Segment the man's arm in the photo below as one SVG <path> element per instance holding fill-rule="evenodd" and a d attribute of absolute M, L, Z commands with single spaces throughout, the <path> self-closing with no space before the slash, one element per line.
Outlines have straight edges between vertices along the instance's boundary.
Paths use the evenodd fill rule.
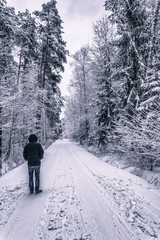
<path fill-rule="evenodd" d="M 27 162 L 27 154 L 26 145 L 24 148 L 23 155 L 24 158 Z"/>
<path fill-rule="evenodd" d="M 42 159 L 44 154 L 44 151 L 40 143 L 39 153 L 40 159 Z"/>

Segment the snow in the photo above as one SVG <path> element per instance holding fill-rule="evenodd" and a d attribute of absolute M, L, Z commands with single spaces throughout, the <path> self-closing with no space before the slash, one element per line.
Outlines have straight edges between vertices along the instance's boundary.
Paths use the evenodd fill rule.
<path fill-rule="evenodd" d="M 144 180 L 126 171 L 113 166 L 99 159 L 81 147 L 67 140 L 59 140 L 52 145 L 45 151 L 45 155 L 41 167 L 41 185 L 43 192 L 37 195 L 30 195 L 28 187 L 28 176 L 26 163 L 1 177 L 0 186 L 1 191 L 0 194 L 0 240 L 85 240 L 147 240 L 160 239 L 160 190 L 148 183 Z"/>

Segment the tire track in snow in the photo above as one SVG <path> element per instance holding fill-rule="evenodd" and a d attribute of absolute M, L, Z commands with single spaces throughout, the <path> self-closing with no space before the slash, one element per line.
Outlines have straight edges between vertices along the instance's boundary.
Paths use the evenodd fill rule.
<path fill-rule="evenodd" d="M 37 240 L 41 239 L 50 240 L 50 239 L 57 240 L 111 240 L 109 239 L 118 240 L 128 240 L 132 235 L 113 213 L 112 209 L 108 208 L 108 203 L 102 195 L 100 191 L 95 186 L 95 184 L 88 175 L 88 170 L 86 173 L 86 168 L 81 164 L 71 149 L 71 143 L 61 143 L 61 149 L 59 148 L 60 153 L 57 167 L 55 173 L 55 180 L 53 187 L 47 202 L 46 201 L 44 213 L 41 217 L 40 223 L 37 230 L 35 239 Z"/>
<path fill-rule="evenodd" d="M 98 231 L 102 232 L 101 233 L 101 237 L 99 238 L 93 235 L 93 239 L 95 240 L 100 239 L 105 239 L 103 240 L 110 239 L 124 239 L 122 240 L 129 239 L 135 239 L 133 240 L 139 239 L 134 233 L 128 229 L 125 223 L 116 213 L 114 208 L 112 204 L 110 206 L 110 203 L 104 194 L 103 190 L 100 186 L 96 184 L 96 180 L 88 169 L 88 167 L 83 163 L 88 161 L 89 160 L 85 157 L 84 157 L 87 152 L 83 149 L 78 147 L 80 151 L 76 151 L 77 147 L 72 145 L 71 147 L 70 145 L 70 152 L 75 155 L 73 159 L 77 161 L 73 163 L 83 169 L 82 173 L 84 173 L 82 177 L 86 176 L 87 180 L 85 181 L 87 182 L 86 189 L 86 195 L 88 195 L 89 199 L 85 200 L 85 195 L 83 195 L 83 200 L 81 201 L 85 201 L 85 206 L 86 210 L 88 207 L 88 213 L 92 212 L 93 224 L 92 222 L 93 227 L 96 223 L 96 228 L 98 225 Z M 80 180 L 80 176 L 77 183 L 77 187 L 79 188 L 81 179 Z M 74 177 L 76 179 L 78 175 L 78 172 L 77 173 Z M 90 158 L 91 156 L 94 160 L 94 156 L 90 154 Z M 93 205 L 90 204 L 94 201 Z M 83 152 L 85 153 L 83 157 Z"/>
<path fill-rule="evenodd" d="M 17 206 L 21 200 L 26 194 L 26 190 L 27 188 L 26 183 L 21 182 L 21 183 L 15 186 L 12 186 L 2 187 L 0 194 L 0 232 L 2 232 L 2 230 L 7 222 L 8 222 L 9 218 L 12 216 L 15 211 Z M 11 204 L 8 204 L 9 203 Z"/>
<path fill-rule="evenodd" d="M 105 164 L 106 167 L 101 171 L 93 165 L 93 162 L 87 160 L 85 153 L 84 156 L 80 156 L 82 164 L 86 167 L 91 174 L 97 185 L 97 187 L 101 186 L 102 191 L 105 196 L 110 202 L 116 210 L 120 218 L 121 217 L 126 220 L 126 224 L 129 224 L 133 230 L 133 232 L 137 232 L 138 239 L 143 239 L 147 240 L 148 239 L 153 240 L 160 239 L 160 234 L 159 236 L 160 228 L 160 219 L 157 217 L 160 213 L 159 209 L 155 206 L 151 205 L 151 203 L 146 201 L 142 195 L 142 197 L 137 194 L 133 191 L 131 187 L 134 184 L 131 178 L 128 182 L 121 179 L 119 180 L 116 178 L 110 177 L 110 173 L 107 178 L 107 172 L 103 173 L 105 168 L 107 170 L 106 163 L 100 162 L 96 164 Z M 77 147 L 74 147 L 73 151 L 77 156 L 79 158 L 77 154 Z M 87 154 L 90 155 L 90 153 Z"/>
<path fill-rule="evenodd" d="M 41 220 L 36 232 L 35 237 L 36 240 L 43 239 L 47 240 L 52 239 L 62 239 L 66 240 L 71 239 L 80 240 L 78 239 L 85 240 L 90 240 L 90 234 L 86 233 L 88 229 L 85 229 L 84 222 L 81 212 L 81 207 L 75 191 L 75 186 L 73 177 L 72 172 L 72 166 L 68 158 L 73 156 L 67 156 L 68 149 L 63 146 L 63 152 L 60 148 L 61 154 L 59 157 L 57 167 L 55 173 L 55 181 L 50 192 L 49 197 L 45 204 L 45 209 L 44 213 L 41 217 Z M 67 157 L 67 162 L 66 160 Z"/>

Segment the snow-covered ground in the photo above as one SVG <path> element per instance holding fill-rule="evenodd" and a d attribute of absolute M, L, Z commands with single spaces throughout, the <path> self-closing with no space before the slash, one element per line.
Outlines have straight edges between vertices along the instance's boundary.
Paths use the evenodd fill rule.
<path fill-rule="evenodd" d="M 142 179 L 127 172 L 100 160 L 84 149 L 66 140 L 58 141 L 49 147 L 45 152 L 45 156 L 42 162 L 41 173 L 41 185 L 43 192 L 37 195 L 30 195 L 28 189 L 28 182 L 27 167 L 26 163 L 4 175 L 0 180 L 0 240 L 120 240 L 147 240 L 160 239 L 160 191 Z"/>
<path fill-rule="evenodd" d="M 138 176 L 147 181 L 147 182 L 152 184 L 160 189 L 160 167 L 158 166 L 154 166 L 154 170 L 152 171 L 146 170 L 133 166 L 134 160 L 129 154 L 125 155 L 123 152 L 123 156 L 121 153 L 116 153 L 110 152 L 105 155 L 103 154 L 104 155 L 98 158 L 112 165 L 121 169 L 124 169 L 129 172 L 137 176 Z M 91 149 L 87 149 L 92 152 L 95 152 Z"/>

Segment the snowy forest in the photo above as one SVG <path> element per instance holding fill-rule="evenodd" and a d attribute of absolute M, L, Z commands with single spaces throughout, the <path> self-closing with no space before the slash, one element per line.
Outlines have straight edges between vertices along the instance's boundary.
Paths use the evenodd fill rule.
<path fill-rule="evenodd" d="M 72 64 L 73 73 L 69 88 L 71 94 L 66 100 L 65 118 L 64 118 L 66 134 L 69 138 L 89 147 L 93 150 L 98 149 L 102 152 L 118 152 L 126 156 L 133 166 L 152 171 L 154 167 L 159 165 L 160 150 L 159 146 L 160 134 L 160 52 L 160 1 L 142 0 L 106 0 L 105 5 L 106 15 L 93 24 L 93 36 L 91 44 L 86 44 L 72 56 Z"/>
<path fill-rule="evenodd" d="M 58 84 L 61 80 L 61 73 L 65 70 L 63 65 L 66 61 L 66 57 L 68 53 L 66 49 L 66 44 L 62 38 L 62 21 L 58 13 L 56 6 L 56 1 L 52 0 L 47 3 L 42 5 L 42 11 L 36 11 L 32 14 L 28 11 L 15 13 L 15 9 L 8 6 L 5 0 L 0 0 L 0 74 L 1 88 L 0 115 L 1 119 L 0 126 L 0 167 L 4 172 L 23 163 L 22 150 L 28 139 L 29 134 L 34 132 L 45 147 L 49 146 L 53 141 L 59 137 L 62 131 L 60 116 L 62 104 L 62 98 Z"/>
<path fill-rule="evenodd" d="M 72 56 L 72 78 L 68 87 L 70 95 L 65 97 L 64 102 L 58 85 L 61 81 L 61 74 L 64 70 L 64 66 L 68 53 L 62 37 L 63 30 L 62 21 L 58 13 L 55 0 L 42 5 L 42 10 L 31 14 L 28 10 L 16 14 L 14 8 L 7 6 L 6 0 L 0 0 L 0 79 L 1 83 L 0 130 L 0 167 L 4 172 L 23 163 L 22 150 L 27 140 L 29 134 L 33 132 L 38 135 L 39 141 L 47 147 L 62 135 L 83 145 L 97 149 L 102 152 L 120 152 L 126 155 L 133 164 L 145 169 L 153 170 L 155 164 L 159 163 L 160 150 L 159 146 L 160 132 L 160 104 L 159 100 L 160 88 L 160 0 L 107 0 L 103 2 L 107 15 L 102 17 L 93 24 L 93 30 L 92 43 L 84 45 Z M 65 111 L 63 119 L 59 119 L 63 104 L 65 104 Z"/>

